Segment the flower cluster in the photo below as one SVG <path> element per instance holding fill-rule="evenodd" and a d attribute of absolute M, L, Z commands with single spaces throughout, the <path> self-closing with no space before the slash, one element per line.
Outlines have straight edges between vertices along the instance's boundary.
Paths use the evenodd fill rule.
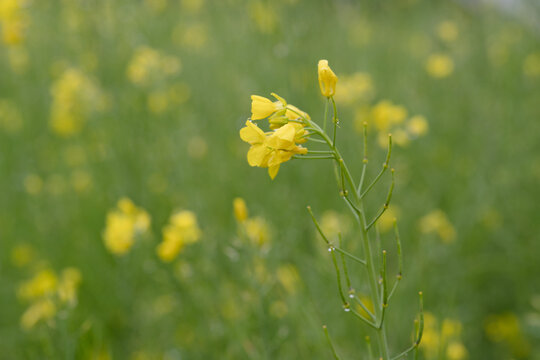
<path fill-rule="evenodd" d="M 77 68 L 68 68 L 63 72 L 61 76 L 53 85 L 51 89 L 51 93 L 53 98 L 50 117 L 50 126 L 55 133 L 61 136 L 72 136 L 80 132 L 89 115 L 96 110 L 102 110 L 105 106 L 105 99 L 101 91 L 94 81 Z"/>
<path fill-rule="evenodd" d="M 446 318 L 439 324 L 438 319 L 432 314 L 427 311 L 424 315 L 424 331 L 421 345 L 420 346 L 424 353 L 426 359 L 436 359 L 440 358 L 441 354 L 444 354 L 444 358 L 451 360 L 462 360 L 468 357 L 468 352 L 461 340 L 462 326 L 461 322 L 455 319 Z"/>
<path fill-rule="evenodd" d="M 138 207 L 128 198 L 123 198 L 117 202 L 117 208 L 108 213 L 106 221 L 106 227 L 103 235 L 106 248 L 112 253 L 116 255 L 123 255 L 128 252 L 134 243 L 135 235 L 147 232 L 149 229 L 151 220 L 149 214 L 144 210 Z"/>
<path fill-rule="evenodd" d="M 27 25 L 27 15 L 25 9 L 27 1 L 23 0 L 2 0 L 0 3 L 0 23 L 2 31 L 2 41 L 7 45 L 16 45 L 21 43 L 24 39 L 24 31 Z"/>
<path fill-rule="evenodd" d="M 296 154 L 306 154 L 308 150 L 299 144 L 305 143 L 309 134 L 305 129 L 305 120 L 310 120 L 309 115 L 292 105 L 288 105 L 286 100 L 273 93 L 272 94 L 278 101 L 273 101 L 267 98 L 252 94 L 251 119 L 247 120 L 244 128 L 240 130 L 240 138 L 251 145 L 247 155 L 247 159 L 250 166 L 256 166 L 268 169 L 269 176 L 274 179 L 278 172 L 281 164 L 289 160 Z M 266 133 L 257 126 L 253 121 L 265 119 L 268 118 L 271 131 Z"/>
<path fill-rule="evenodd" d="M 180 73 L 182 69 L 182 65 L 181 61 L 178 57 L 167 55 L 155 49 L 144 46 L 138 48 L 127 66 L 127 77 L 133 84 L 143 89 L 148 91 L 147 104 L 150 111 L 159 114 L 164 112 L 169 109 L 172 105 L 177 105 L 183 103 L 190 97 L 191 91 L 188 85 L 180 82 L 174 84 L 170 84 L 170 78 Z"/>
<path fill-rule="evenodd" d="M 157 246 L 157 254 L 162 261 L 167 262 L 173 261 L 185 246 L 197 242 L 201 236 L 201 231 L 198 225 L 196 215 L 190 211 L 184 210 L 174 213 L 170 218 L 169 223 L 163 229 L 163 241 Z"/>
<path fill-rule="evenodd" d="M 28 330 L 32 328 L 41 321 L 49 321 L 53 319 L 59 309 L 68 306 L 75 306 L 77 301 L 77 290 L 81 281 L 82 276 L 78 269 L 69 267 L 63 270 L 59 277 L 53 270 L 46 268 L 38 272 L 30 279 L 20 285 L 18 289 L 18 296 L 21 300 L 31 302 L 31 304 L 23 314 L 21 318 L 21 325 L 23 329 Z"/>
<path fill-rule="evenodd" d="M 261 217 L 249 217 L 247 206 L 243 198 L 235 198 L 233 201 L 233 209 L 234 215 L 238 223 L 240 235 L 246 238 L 253 244 L 261 248 L 268 244 L 270 237 L 270 232 L 268 223 Z"/>
<path fill-rule="evenodd" d="M 388 133 L 392 133 L 393 142 L 401 146 L 406 146 L 411 140 L 425 135 L 428 131 L 428 123 L 424 116 L 416 115 L 409 117 L 407 109 L 403 106 L 395 104 L 388 100 L 381 100 L 373 106 L 360 109 L 357 114 L 356 119 L 358 131 L 363 131 L 363 123 L 373 124 L 377 132 L 377 140 L 380 146 L 384 148 L 388 146 Z"/>

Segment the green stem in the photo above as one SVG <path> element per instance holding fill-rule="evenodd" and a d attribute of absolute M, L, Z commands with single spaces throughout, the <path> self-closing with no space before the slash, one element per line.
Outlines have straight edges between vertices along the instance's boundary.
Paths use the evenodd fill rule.
<path fill-rule="evenodd" d="M 354 197 L 356 208 L 359 209 L 359 213 L 355 211 L 355 216 L 361 231 L 361 238 L 363 245 L 371 295 L 372 300 L 374 304 L 380 304 L 381 302 L 377 280 L 373 255 L 366 227 L 366 222 L 363 215 L 363 207 L 362 196 L 357 192 L 354 180 L 347 166 L 335 144 L 321 128 L 314 122 L 306 118 L 304 118 L 308 125 L 314 129 L 327 143 L 330 148 L 334 151 L 336 161 L 342 168 L 343 173 Z M 378 341 L 380 349 L 380 353 L 382 360 L 390 360 L 385 325 L 383 321 L 380 326 L 376 331 Z M 379 306 L 375 306 L 375 315 L 379 320 L 382 316 L 382 310 Z M 386 167 L 388 167 L 387 163 L 389 159 L 387 155 Z"/>

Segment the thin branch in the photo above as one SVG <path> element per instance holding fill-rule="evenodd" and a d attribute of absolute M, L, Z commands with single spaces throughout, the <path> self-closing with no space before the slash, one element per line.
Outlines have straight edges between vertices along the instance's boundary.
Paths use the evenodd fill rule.
<path fill-rule="evenodd" d="M 392 137 L 390 133 L 388 136 L 389 143 L 388 141 L 388 150 L 386 160 L 380 172 L 368 187 L 362 194 L 361 192 L 360 198 L 363 198 L 373 187 L 379 180 L 388 168 L 391 155 L 392 145 Z"/>
<path fill-rule="evenodd" d="M 335 360 L 340 360 L 340 357 L 338 356 L 336 351 L 334 347 L 328 332 L 327 327 L 328 326 L 324 325 L 322 326 L 326 337 L 330 347 Z"/>
<path fill-rule="evenodd" d="M 368 162 L 367 151 L 367 122 L 363 122 L 363 137 L 364 143 L 363 160 L 363 164 L 361 176 L 357 191 L 358 197 L 362 193 L 362 189 L 364 182 Z"/>
<path fill-rule="evenodd" d="M 367 225 L 366 230 L 367 232 L 376 222 L 384 213 L 388 208 L 391 200 L 395 184 L 395 178 L 394 173 L 395 173 L 394 169 L 391 169 L 392 179 L 392 180 L 386 200 L 382 208 L 373 220 Z"/>

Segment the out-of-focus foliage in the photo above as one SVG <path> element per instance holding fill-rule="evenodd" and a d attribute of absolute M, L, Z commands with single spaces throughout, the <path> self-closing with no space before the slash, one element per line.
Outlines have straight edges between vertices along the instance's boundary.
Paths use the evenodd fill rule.
<path fill-rule="evenodd" d="M 395 143 L 392 165 L 397 171 L 393 203 L 379 224 L 382 244 L 394 265 L 392 219 L 398 217 L 404 253 L 404 277 L 387 316 L 393 334 L 402 334 L 388 340 L 393 354 L 407 347 L 416 306 L 410 300 L 420 288 L 425 295 L 426 333 L 419 355 L 425 359 L 539 359 L 540 339 L 539 235 L 540 161 L 540 42 L 538 6 L 525 1 L 509 2 L 529 12 L 506 11 L 494 2 L 419 1 L 181 0 L 54 1 L 0 0 L 0 357 L 28 359 L 59 358 L 102 359 L 284 359 L 331 358 L 321 325 L 326 324 L 343 359 L 356 357 L 366 349 L 358 340 L 369 333 L 341 308 L 328 251 L 313 229 L 306 205 L 319 209 L 327 233 L 342 233 L 351 253 L 360 251 L 355 228 L 335 188 L 331 163 L 287 160 L 273 182 L 262 169 L 251 169 L 245 159 L 248 146 L 237 137 L 249 114 L 251 93 L 268 97 L 273 90 L 318 120 L 325 110 L 317 79 L 317 60 L 328 59 L 338 78 L 335 98 L 340 109 L 340 145 L 355 175 L 361 170 L 362 124 L 368 122 L 370 167 L 367 176 L 374 177 L 384 159 L 386 133 L 391 130 Z M 373 210 L 384 202 L 385 186 L 366 200 Z M 367 292 L 367 283 L 359 283 L 358 292 Z M 348 269 L 363 277 L 361 267 Z"/>

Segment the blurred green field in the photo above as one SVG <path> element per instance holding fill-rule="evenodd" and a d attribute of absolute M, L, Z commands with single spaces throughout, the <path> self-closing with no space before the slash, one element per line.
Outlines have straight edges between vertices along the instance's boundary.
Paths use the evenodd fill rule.
<path fill-rule="evenodd" d="M 391 164 L 396 170 L 396 187 L 390 213 L 398 219 L 404 251 L 404 277 L 387 313 L 391 352 L 396 355 L 410 344 L 419 289 L 425 294 L 426 328 L 420 359 L 540 359 L 540 10 L 535 2 L 518 2 L 527 9 L 525 18 L 490 3 L 442 1 L 204 0 L 73 1 L 0 0 L 0 308 L 0 359 L 332 359 L 321 325 L 326 324 L 342 359 L 368 359 L 364 337 L 371 331 L 342 310 L 331 259 L 305 208 L 310 205 L 329 231 L 342 231 L 350 252 L 361 253 L 351 215 L 338 195 L 331 162 L 293 160 L 284 164 L 275 180 L 269 178 L 265 169 L 251 168 L 246 161 L 247 146 L 237 134 L 250 114 L 250 95 L 278 93 L 319 121 L 325 108 L 317 83 L 317 60 L 326 58 L 340 79 L 336 90 L 341 121 L 339 144 L 357 178 L 362 165 L 361 121 L 369 121 L 369 177 L 373 179 L 385 157 L 373 110 L 390 102 L 406 113 L 406 122 L 391 129 L 397 140 Z M 143 222 L 133 245 L 124 255 L 110 253 L 104 243 L 108 215 L 122 198 L 128 198 L 152 220 L 147 228 Z M 155 252 L 172 214 L 182 209 L 195 213 L 201 239 L 185 247 L 173 261 L 163 262 Z M 236 223 L 232 203 L 237 196 L 246 200 L 250 218 L 247 226 Z M 372 213 L 385 201 L 387 178 L 365 203 Z M 397 271 L 393 238 L 381 223 L 382 245 L 390 250 L 390 273 Z M 417 114 L 427 119 L 428 131 L 411 131 L 409 119 Z M 368 291 L 360 268 L 349 268 L 357 275 L 356 292 Z M 353 98 L 339 97 L 342 83 L 356 88 Z M 55 304 L 45 299 L 53 288 Z M 49 276 L 29 283 L 38 274 Z"/>

